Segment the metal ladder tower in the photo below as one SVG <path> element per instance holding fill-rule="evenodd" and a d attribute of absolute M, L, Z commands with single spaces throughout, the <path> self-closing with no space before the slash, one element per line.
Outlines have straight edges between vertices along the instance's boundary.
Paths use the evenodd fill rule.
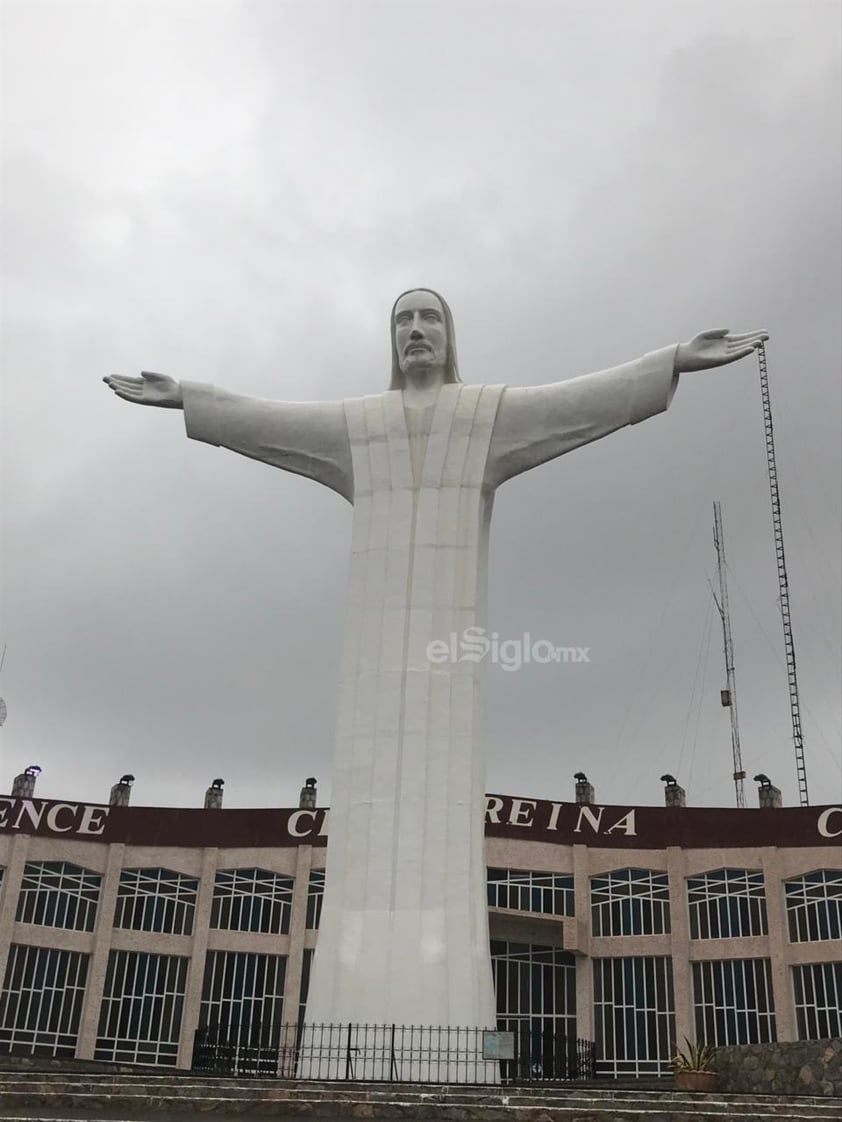
<path fill-rule="evenodd" d="M 779 591 L 779 600 L 783 629 L 792 726 L 792 735 L 795 753 L 799 800 L 801 806 L 809 806 L 805 759 L 801 723 L 795 652 L 791 620 L 788 582 L 785 558 L 771 408 L 765 347 L 762 341 L 758 348 L 761 394 L 763 409 L 767 458 Z"/>
<path fill-rule="evenodd" d="M 745 808 L 744 782 L 746 775 L 742 764 L 739 731 L 733 647 L 727 586 L 724 536 L 722 523 L 720 502 L 715 501 L 713 505 L 714 511 L 714 541 L 717 554 L 719 597 L 714 593 L 714 598 L 722 623 L 727 685 L 726 689 L 721 691 L 721 700 L 723 707 L 728 707 L 730 714 L 732 753 L 733 759 L 733 775 L 737 808 Z"/>

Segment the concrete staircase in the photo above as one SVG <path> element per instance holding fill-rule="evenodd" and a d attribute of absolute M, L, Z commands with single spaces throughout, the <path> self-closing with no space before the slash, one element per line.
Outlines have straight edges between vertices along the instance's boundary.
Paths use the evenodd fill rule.
<path fill-rule="evenodd" d="M 432 1085 L 325 1083 L 271 1079 L 259 1080 L 174 1074 L 108 1074 L 59 1071 L 0 1071 L 0 1116 L 3 1120 L 64 1119 L 119 1122 L 194 1113 L 236 1116 L 243 1122 L 259 1119 L 416 1119 L 431 1122 L 673 1122 L 767 1122 L 776 1118 L 803 1122 L 838 1122 L 842 1114 L 842 1100 L 822 1098 L 684 1093 L 652 1086 L 608 1083 L 584 1085 L 536 1085 L 521 1087 L 436 1086 Z"/>

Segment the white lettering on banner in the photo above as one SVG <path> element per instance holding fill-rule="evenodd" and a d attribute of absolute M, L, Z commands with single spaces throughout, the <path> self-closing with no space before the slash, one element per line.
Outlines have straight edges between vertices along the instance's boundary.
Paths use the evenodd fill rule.
<path fill-rule="evenodd" d="M 83 809 L 82 817 L 77 831 L 82 834 L 101 835 L 105 829 L 105 821 L 109 812 L 109 808 L 85 805 Z"/>
<path fill-rule="evenodd" d="M 548 830 L 552 831 L 556 831 L 558 827 L 558 821 L 560 812 L 564 804 L 560 803 L 553 803 L 551 812 L 547 827 Z"/>
<path fill-rule="evenodd" d="M 514 798 L 512 801 L 511 810 L 508 821 L 508 825 L 527 827 L 534 825 L 533 813 L 537 805 L 536 801 Z"/>
<path fill-rule="evenodd" d="M 579 816 L 573 832 L 581 833 L 583 818 L 588 824 L 594 832 L 599 832 L 602 816 L 605 808 L 598 808 L 598 815 L 595 815 L 588 805 L 582 805 L 580 809 Z"/>
<path fill-rule="evenodd" d="M 637 838 L 636 808 L 609 807 L 569 804 L 532 799 L 494 796 L 486 796 L 485 822 L 488 826 L 549 833 L 598 835 L 605 837 L 618 836 L 612 844 L 622 844 L 620 837 Z M 14 831 L 42 836 L 57 835 L 64 837 L 99 838 L 106 834 L 107 822 L 111 808 L 100 804 L 79 804 L 5 796 L 0 796 L 0 831 L 7 833 Z M 820 840 L 842 838 L 842 806 L 831 806 L 818 811 L 814 827 L 802 818 L 798 819 L 800 840 L 792 844 L 815 844 L 820 844 Z M 290 812 L 287 827 L 289 837 L 296 840 L 325 839 L 328 834 L 328 811 L 304 808 Z M 644 808 L 644 836 L 655 834 L 652 845 L 665 844 L 657 839 L 661 831 L 648 809 Z M 574 809 L 577 813 L 571 830 Z"/>
<path fill-rule="evenodd" d="M 75 804 L 45 800 L 18 799 L 10 797 L 0 797 L 0 828 L 41 835 L 56 834 L 72 834 L 99 836 L 103 834 L 110 808 L 94 804 Z"/>
<path fill-rule="evenodd" d="M 842 807 L 831 807 L 822 812 L 819 817 L 817 823 L 817 828 L 820 835 L 828 838 L 842 836 L 842 826 L 836 830 L 830 830 L 830 819 L 832 815 L 838 815 L 842 816 Z"/>
<path fill-rule="evenodd" d="M 500 812 L 503 806 L 503 800 L 496 797 L 488 797 L 486 805 L 486 822 L 493 824 L 500 824 Z"/>
<path fill-rule="evenodd" d="M 78 806 L 65 803 L 59 803 L 51 806 L 48 811 L 46 817 L 46 824 L 51 831 L 59 833 L 66 833 L 74 830 L 75 820 L 75 816 L 78 810 Z M 58 816 L 60 812 L 65 810 L 69 810 L 73 817 L 69 825 L 63 827 L 58 824 Z"/>
<path fill-rule="evenodd" d="M 28 817 L 33 827 L 37 830 L 40 824 L 44 809 L 44 803 L 36 810 L 34 803 L 29 800 L 23 800 L 21 804 L 17 819 L 14 824 L 14 829 L 20 829 L 24 816 Z"/>
<path fill-rule="evenodd" d="M 614 831 L 618 830 L 622 830 L 626 836 L 636 836 L 635 823 L 635 811 L 631 810 L 605 831 L 606 834 L 610 834 Z"/>
<path fill-rule="evenodd" d="M 298 810 L 291 814 L 288 823 L 288 830 L 291 836 L 299 838 L 308 836 L 312 831 L 315 824 L 316 812 L 311 810 L 303 809 L 305 810 Z M 305 817 L 309 817 L 311 823 L 303 830 L 297 830 L 299 824 Z"/>

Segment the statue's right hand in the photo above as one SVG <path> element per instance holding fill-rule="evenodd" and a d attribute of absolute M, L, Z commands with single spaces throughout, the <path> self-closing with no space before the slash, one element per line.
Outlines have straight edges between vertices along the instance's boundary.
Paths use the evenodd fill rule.
<path fill-rule="evenodd" d="M 183 399 L 180 383 L 165 375 L 151 372 L 142 372 L 140 378 L 115 375 L 103 377 L 103 381 L 120 397 L 126 400 L 140 404 L 171 408 L 183 408 Z"/>

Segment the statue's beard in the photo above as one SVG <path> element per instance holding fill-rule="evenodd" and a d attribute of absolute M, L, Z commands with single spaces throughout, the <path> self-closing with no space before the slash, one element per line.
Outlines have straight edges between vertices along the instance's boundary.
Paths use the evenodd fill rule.
<path fill-rule="evenodd" d="M 401 372 L 405 381 L 410 378 L 428 382 L 438 378 L 443 379 L 445 374 L 445 366 L 443 362 L 437 362 L 430 351 L 415 351 L 406 356 L 401 364 Z"/>

